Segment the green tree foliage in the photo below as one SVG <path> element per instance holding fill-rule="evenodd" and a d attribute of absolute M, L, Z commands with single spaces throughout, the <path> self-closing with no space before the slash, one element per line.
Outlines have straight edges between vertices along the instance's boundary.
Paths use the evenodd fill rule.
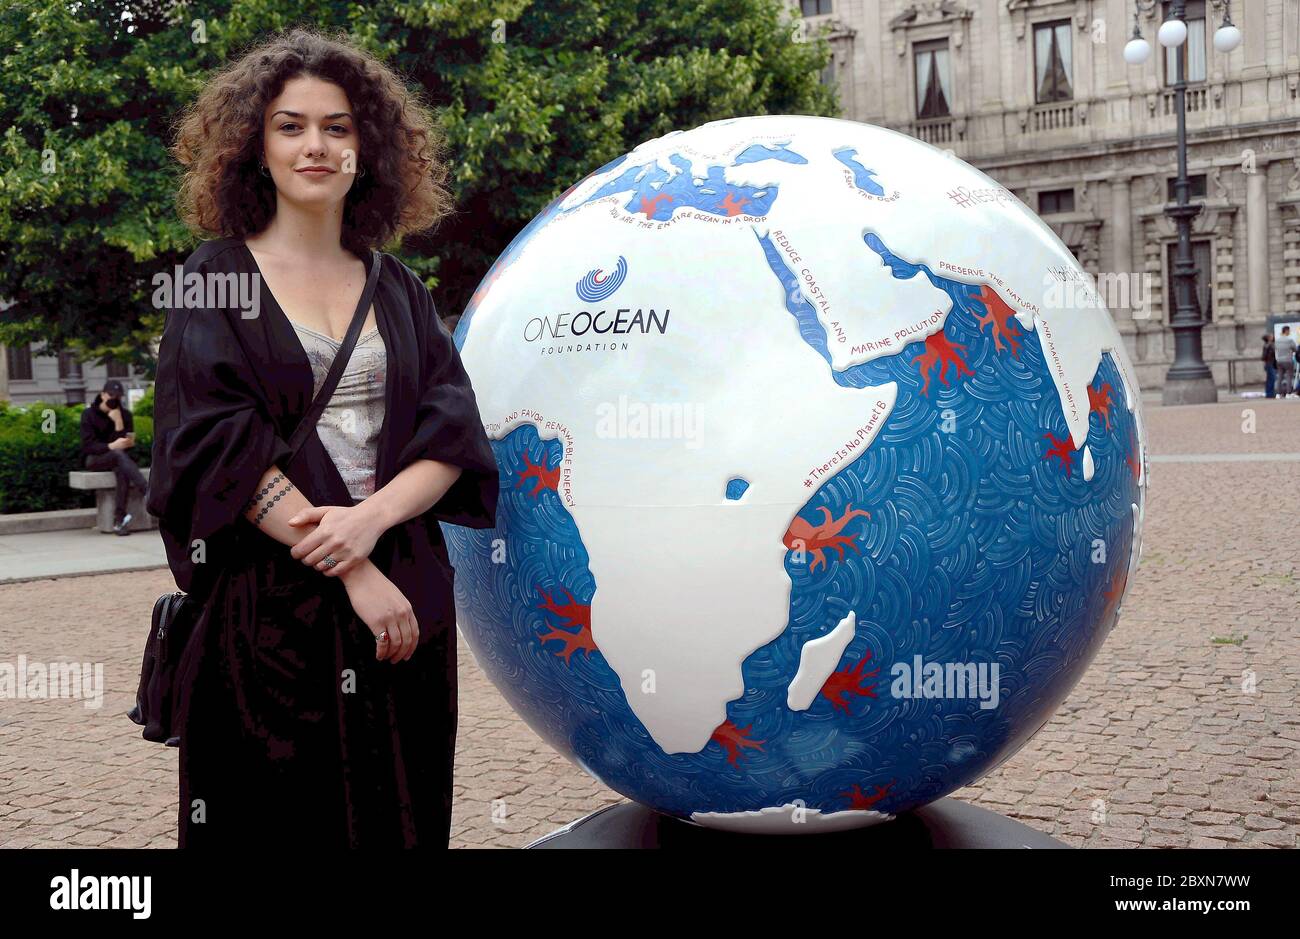
<path fill-rule="evenodd" d="M 40 340 L 93 357 L 112 355 L 149 368 L 162 315 L 150 305 L 152 275 L 181 262 L 197 242 L 174 211 L 178 169 L 167 153 L 174 120 L 211 70 L 270 33 L 295 25 L 342 28 L 428 92 L 448 140 L 457 211 L 430 234 L 408 238 L 399 253 L 433 288 L 443 315 L 460 311 L 496 256 L 531 218 L 572 183 L 647 139 L 713 120 L 768 113 L 839 114 L 835 92 L 818 81 L 830 50 L 797 27 L 781 0 L 447 0 L 393 0 L 371 4 L 328 0 L 7 0 L 0 7 L 0 296 L 15 303 L 0 315 L 0 342 Z"/>

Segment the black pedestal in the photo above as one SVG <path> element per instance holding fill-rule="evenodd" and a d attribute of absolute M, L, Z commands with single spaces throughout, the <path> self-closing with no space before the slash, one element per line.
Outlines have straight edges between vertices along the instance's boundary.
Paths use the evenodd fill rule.
<path fill-rule="evenodd" d="M 857 850 L 867 847 L 873 850 L 968 848 L 1058 849 L 1068 847 L 1055 839 L 1004 816 L 952 798 L 946 798 L 882 824 L 844 832 L 798 835 L 764 835 L 735 833 L 700 827 L 656 812 L 637 803 L 625 802 L 596 811 L 527 846 L 531 848 L 770 848 L 786 850 L 804 847 L 836 847 L 851 844 Z"/>

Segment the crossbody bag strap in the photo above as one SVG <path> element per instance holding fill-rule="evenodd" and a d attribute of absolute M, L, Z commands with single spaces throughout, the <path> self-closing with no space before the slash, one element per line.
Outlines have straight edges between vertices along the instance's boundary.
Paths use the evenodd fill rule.
<path fill-rule="evenodd" d="M 296 429 L 289 443 L 291 450 L 290 463 L 313 428 L 333 393 L 350 358 L 375 295 L 382 265 L 382 252 L 371 251 L 372 261 L 368 277 L 346 336 L 334 358 L 323 384 Z"/>

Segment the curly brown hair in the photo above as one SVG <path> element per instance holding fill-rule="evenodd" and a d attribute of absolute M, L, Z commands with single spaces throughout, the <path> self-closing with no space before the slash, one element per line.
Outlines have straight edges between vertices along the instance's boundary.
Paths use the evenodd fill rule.
<path fill-rule="evenodd" d="M 185 168 L 177 200 L 181 218 L 198 234 L 242 239 L 262 231 L 276 212 L 275 182 L 259 172 L 265 106 L 280 94 L 289 78 L 311 76 L 335 83 L 347 94 L 356 117 L 365 172 L 355 179 L 346 197 L 341 238 L 344 247 L 363 257 L 366 249 L 381 248 L 410 233 L 426 231 L 455 209 L 452 194 L 446 186 L 445 142 L 419 90 L 411 91 L 391 68 L 351 43 L 342 29 L 330 35 L 300 26 L 263 41 L 215 73 L 180 117 L 172 154 Z"/>

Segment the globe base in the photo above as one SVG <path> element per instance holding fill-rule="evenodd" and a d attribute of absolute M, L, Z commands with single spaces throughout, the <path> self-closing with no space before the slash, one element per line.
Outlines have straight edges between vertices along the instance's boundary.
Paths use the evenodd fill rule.
<path fill-rule="evenodd" d="M 856 850 L 866 846 L 873 850 L 1004 848 L 1060 849 L 1068 847 L 1056 839 L 1002 815 L 953 798 L 944 798 L 885 823 L 846 831 L 802 834 L 792 840 L 788 835 L 738 833 L 700 826 L 660 813 L 638 803 L 625 802 L 600 809 L 526 846 L 530 848 L 665 848 L 806 847 L 810 841 L 833 839 L 837 845 L 853 840 Z"/>

